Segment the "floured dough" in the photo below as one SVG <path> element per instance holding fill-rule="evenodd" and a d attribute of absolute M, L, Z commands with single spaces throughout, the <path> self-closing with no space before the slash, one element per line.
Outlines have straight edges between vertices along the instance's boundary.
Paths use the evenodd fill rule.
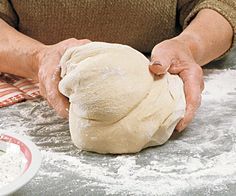
<path fill-rule="evenodd" d="M 135 153 L 146 147 L 160 145 L 166 142 L 172 133 L 178 121 L 183 117 L 185 110 L 185 100 L 182 81 L 178 76 L 167 74 L 162 79 L 155 79 L 148 70 L 149 61 L 144 55 L 129 46 L 117 44 L 112 44 L 100 42 L 93 42 L 85 45 L 68 49 L 63 56 L 60 63 L 62 66 L 61 75 L 62 79 L 59 84 L 59 89 L 61 93 L 68 97 L 70 102 L 69 117 L 70 130 L 72 139 L 75 145 L 82 150 L 92 151 L 100 153 Z"/>

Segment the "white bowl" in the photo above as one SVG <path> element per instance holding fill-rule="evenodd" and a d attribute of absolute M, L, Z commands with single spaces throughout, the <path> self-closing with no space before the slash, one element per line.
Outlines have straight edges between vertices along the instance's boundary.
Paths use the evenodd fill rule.
<path fill-rule="evenodd" d="M 25 158 L 26 159 L 23 173 L 20 175 L 15 179 L 6 185 L 0 188 L 0 195 L 8 195 L 16 191 L 22 187 L 30 181 L 35 175 L 39 169 L 41 164 L 41 155 L 35 144 L 24 137 L 16 134 L 10 133 L 0 133 L 0 143 L 1 141 L 0 150 L 4 151 L 7 146 L 9 146 L 13 144 L 18 145 L 21 152 Z"/>

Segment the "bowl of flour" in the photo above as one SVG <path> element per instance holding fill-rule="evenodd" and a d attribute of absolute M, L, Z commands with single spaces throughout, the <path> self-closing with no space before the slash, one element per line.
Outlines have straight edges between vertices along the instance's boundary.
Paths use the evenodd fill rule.
<path fill-rule="evenodd" d="M 40 167 L 41 161 L 41 157 L 40 153 L 35 144 L 22 136 L 16 134 L 10 133 L 0 133 L 0 195 L 8 195 L 16 191 L 22 187 L 30 181 L 36 174 Z"/>

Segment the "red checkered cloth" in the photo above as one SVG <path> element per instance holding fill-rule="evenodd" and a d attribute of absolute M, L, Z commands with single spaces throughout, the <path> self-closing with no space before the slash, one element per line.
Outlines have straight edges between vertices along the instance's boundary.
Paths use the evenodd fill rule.
<path fill-rule="evenodd" d="M 19 102 L 36 98 L 41 96 L 40 95 L 39 90 L 38 83 L 30 79 L 28 79 L 20 77 L 13 75 L 2 73 L 0 71 L 0 108 L 3 107 L 7 106 L 12 105 Z"/>

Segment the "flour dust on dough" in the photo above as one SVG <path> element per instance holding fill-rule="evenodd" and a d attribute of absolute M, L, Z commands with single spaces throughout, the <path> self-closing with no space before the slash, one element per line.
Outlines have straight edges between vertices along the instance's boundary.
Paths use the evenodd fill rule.
<path fill-rule="evenodd" d="M 138 152 L 144 148 L 163 144 L 169 139 L 178 121 L 183 117 L 186 106 L 182 80 L 178 76 L 167 74 L 160 79 L 155 78 L 149 71 L 148 66 L 150 62 L 145 56 L 136 50 L 126 45 L 105 43 L 101 42 L 92 42 L 85 45 L 71 48 L 67 50 L 61 59 L 61 75 L 62 79 L 59 84 L 59 89 L 61 93 L 68 97 L 70 102 L 69 117 L 69 123 L 72 140 L 77 147 L 83 150 L 91 151 L 101 153 L 112 153 L 117 154 Z"/>

